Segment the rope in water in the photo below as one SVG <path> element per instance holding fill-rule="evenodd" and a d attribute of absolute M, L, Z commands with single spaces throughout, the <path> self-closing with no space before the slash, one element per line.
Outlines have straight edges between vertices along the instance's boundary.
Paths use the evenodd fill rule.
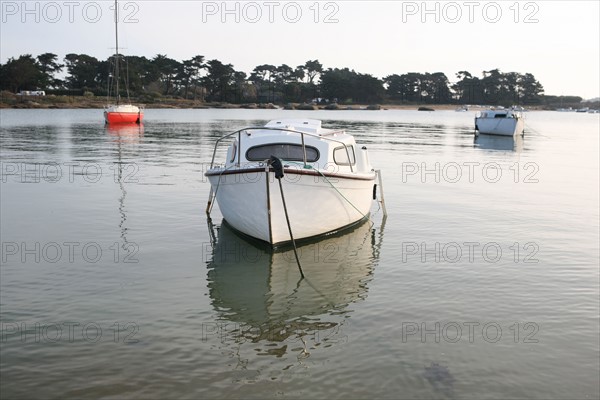
<path fill-rule="evenodd" d="M 297 250 L 296 244 L 294 239 L 290 222 L 281 180 L 284 175 L 284 168 L 282 163 L 280 159 L 272 155 L 268 163 L 274 170 L 276 179 L 278 180 L 281 195 L 282 203 L 284 210 L 287 225 L 290 237 L 293 247 L 294 253 L 301 277 L 304 278 L 304 274 L 301 265 Z"/>

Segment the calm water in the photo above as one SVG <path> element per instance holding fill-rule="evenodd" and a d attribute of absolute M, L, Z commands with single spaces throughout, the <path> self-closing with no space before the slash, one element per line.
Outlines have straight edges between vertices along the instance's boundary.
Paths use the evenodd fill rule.
<path fill-rule="evenodd" d="M 436 398 L 460 399 L 515 398 L 599 398 L 599 115 L 549 112 L 528 112 L 524 139 L 473 138 L 473 113 L 391 111 L 147 110 L 145 127 L 120 130 L 104 128 L 100 110 L 1 110 L 0 136 L 2 141 L 1 224 L 2 259 L 0 304 L 1 398 Z M 204 213 L 209 186 L 203 176 L 216 138 L 234 129 L 284 117 L 321 118 L 327 126 L 344 128 L 369 147 L 372 164 L 383 171 L 388 219 L 374 203 L 371 221 L 346 234 L 302 246 L 300 255 L 307 279 L 301 281 L 291 252 L 268 253 L 238 237 L 224 224 L 216 206 L 211 227 Z"/>

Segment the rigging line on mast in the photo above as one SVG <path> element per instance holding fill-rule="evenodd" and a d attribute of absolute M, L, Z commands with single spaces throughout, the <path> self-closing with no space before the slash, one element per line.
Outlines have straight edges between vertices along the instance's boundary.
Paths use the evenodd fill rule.
<path fill-rule="evenodd" d="M 115 66 L 116 78 L 115 76 L 116 84 L 116 104 L 119 105 L 119 97 L 120 99 L 119 92 L 119 60 L 118 37 L 118 4 L 117 0 L 115 0 L 115 46 L 116 44 L 115 51 Z"/>

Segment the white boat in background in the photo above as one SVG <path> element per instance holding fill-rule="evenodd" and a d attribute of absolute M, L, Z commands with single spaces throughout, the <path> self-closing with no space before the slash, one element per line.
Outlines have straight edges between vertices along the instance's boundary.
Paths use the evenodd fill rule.
<path fill-rule="evenodd" d="M 216 142 L 210 169 L 206 173 L 212 187 L 206 212 L 210 214 L 215 198 L 226 221 L 235 229 L 249 236 L 266 242 L 275 247 L 282 244 L 342 230 L 368 218 L 377 177 L 381 187 L 381 176 L 370 164 L 366 147 L 357 145 L 353 137 L 341 130 L 323 129 L 319 120 L 304 119 L 300 120 L 274 120 L 261 127 L 244 128 L 221 137 Z M 228 149 L 224 166 L 215 166 L 215 157 L 219 143 L 228 138 L 234 138 Z"/>
<path fill-rule="evenodd" d="M 491 135 L 510 136 L 519 135 L 523 134 L 524 128 L 524 119 L 521 112 L 509 109 L 500 109 L 496 110 L 489 110 L 481 111 L 475 118 L 475 129 L 478 133 Z"/>

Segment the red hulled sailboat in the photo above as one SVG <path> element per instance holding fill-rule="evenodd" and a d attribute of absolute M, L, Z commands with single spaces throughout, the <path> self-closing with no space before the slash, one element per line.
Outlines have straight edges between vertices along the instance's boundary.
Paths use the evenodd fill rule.
<path fill-rule="evenodd" d="M 104 115 L 105 123 L 110 125 L 117 124 L 141 124 L 144 116 L 143 109 L 142 107 L 130 104 L 120 104 L 120 97 L 119 85 L 120 75 L 120 58 L 118 44 L 118 7 L 117 0 L 115 0 L 115 37 L 116 49 L 114 57 L 114 73 L 112 76 L 114 79 L 114 85 L 115 89 L 114 94 L 115 100 L 114 104 L 108 104 L 104 109 Z M 109 75 L 109 80 L 108 101 L 110 101 L 113 84 Z M 126 75 L 125 85 L 128 103 L 129 101 L 129 94 Z"/>

